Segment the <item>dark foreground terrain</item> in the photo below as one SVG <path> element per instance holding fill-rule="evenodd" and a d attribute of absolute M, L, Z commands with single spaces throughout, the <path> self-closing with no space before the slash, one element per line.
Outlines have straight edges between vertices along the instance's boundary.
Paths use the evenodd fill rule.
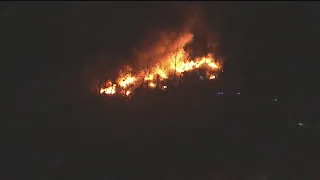
<path fill-rule="evenodd" d="M 23 121 L 15 132 L 11 134 L 12 138 L 20 138 L 14 149 L 8 150 L 6 172 L 12 177 L 27 179 L 193 179 L 314 179 L 319 178 L 318 159 L 318 135 L 314 127 L 304 127 L 297 125 L 301 117 L 290 104 L 290 98 L 280 98 L 275 102 L 275 97 L 267 95 L 251 95 L 247 93 L 226 92 L 220 96 L 212 89 L 199 91 L 190 89 L 183 91 L 169 91 L 165 93 L 147 93 L 143 95 L 138 95 L 128 100 L 124 98 L 96 96 L 71 99 L 63 103 L 50 104 L 50 102 L 44 103 L 32 112 L 34 119 Z"/>

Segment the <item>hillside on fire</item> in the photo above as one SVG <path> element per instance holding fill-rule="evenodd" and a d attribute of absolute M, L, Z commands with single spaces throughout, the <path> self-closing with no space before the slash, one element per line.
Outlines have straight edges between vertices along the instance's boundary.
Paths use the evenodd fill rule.
<path fill-rule="evenodd" d="M 227 75 L 224 68 L 227 60 L 218 49 L 218 39 L 212 37 L 209 30 L 201 31 L 208 33 L 198 35 L 188 26 L 189 27 L 176 30 L 155 32 L 156 37 L 151 40 L 145 41 L 140 49 L 135 49 L 133 59 L 126 64 L 119 66 L 114 77 L 101 77 L 101 80 L 96 83 L 93 94 L 97 95 L 99 109 L 98 112 L 107 113 L 109 117 L 117 117 L 115 121 L 110 119 L 107 123 L 120 123 L 125 122 L 125 127 L 135 126 L 137 120 L 129 122 L 128 117 L 139 119 L 138 121 L 150 121 L 152 118 L 155 124 L 162 123 L 178 123 L 179 119 L 183 119 L 184 124 L 192 123 L 198 118 L 202 119 L 202 125 L 214 128 L 227 127 L 271 127 L 276 120 L 279 126 L 287 124 L 283 119 L 285 114 L 277 112 L 282 105 L 274 106 L 271 93 L 262 99 L 261 97 L 257 98 L 242 89 L 241 82 L 241 76 Z M 244 117 L 240 121 L 236 121 L 237 117 Z M 213 112 L 215 117 L 208 118 Z M 277 117 L 273 117 L 275 113 L 278 113 Z M 263 118 L 259 115 L 263 113 Z"/>
<path fill-rule="evenodd" d="M 206 126 L 215 128 L 224 127 L 271 127 L 276 120 L 279 126 L 287 125 L 284 119 L 285 114 L 277 112 L 281 106 L 281 101 L 276 107 L 273 101 L 273 94 L 265 94 L 263 98 L 251 94 L 243 88 L 242 74 L 237 75 L 234 69 L 231 75 L 225 69 L 225 65 L 229 63 L 227 57 L 223 54 L 219 37 L 213 30 L 207 27 L 203 19 L 192 17 L 187 18 L 180 28 L 170 28 L 157 30 L 148 34 L 145 39 L 140 40 L 142 43 L 135 46 L 132 50 L 132 55 L 114 70 L 113 77 L 110 72 L 101 73 L 96 79 L 92 93 L 98 97 L 95 103 L 101 113 L 107 113 L 109 117 L 117 117 L 117 123 L 125 122 L 127 128 L 137 121 L 128 122 L 128 116 L 143 121 L 153 119 L 155 124 L 168 122 L 177 123 L 178 119 L 183 119 L 188 125 L 200 117 Z M 155 120 L 156 114 L 161 120 Z M 244 117 L 240 121 L 235 117 Z M 113 123 L 112 119 L 104 123 Z M 263 118 L 258 114 L 263 113 Z M 214 113 L 214 117 L 208 118 Z M 276 118 L 274 113 L 278 113 Z"/>
<path fill-rule="evenodd" d="M 137 93 L 141 92 L 144 89 L 150 89 L 166 91 L 188 83 L 194 83 L 200 81 L 214 81 L 223 70 L 223 58 L 214 56 L 214 54 L 209 52 L 209 43 L 203 44 L 201 48 L 205 50 L 206 53 L 201 56 L 196 56 L 188 46 L 191 44 L 194 38 L 194 34 L 189 31 L 180 31 L 179 33 L 175 32 L 171 33 L 162 32 L 159 38 L 158 42 L 151 42 L 149 46 L 142 51 L 136 53 L 138 59 L 135 67 L 133 67 L 126 65 L 120 68 L 118 75 L 114 80 L 110 79 L 97 85 L 97 89 L 98 93 L 110 96 L 124 96 L 131 97 Z"/>
<path fill-rule="evenodd" d="M 1 179 L 44 180 L 58 179 L 95 180 L 205 180 L 245 180 L 264 179 L 301 180 L 320 179 L 319 168 L 319 102 L 319 93 L 315 87 L 319 78 L 319 52 L 318 47 L 320 2 L 289 2 L 169 1 L 157 1 L 151 2 L 135 1 L 40 2 L 31 3 L 8 1 L 0 4 L 1 57 L 3 70 L 3 105 L 1 117 L 3 155 L 0 161 L 4 164 Z"/>

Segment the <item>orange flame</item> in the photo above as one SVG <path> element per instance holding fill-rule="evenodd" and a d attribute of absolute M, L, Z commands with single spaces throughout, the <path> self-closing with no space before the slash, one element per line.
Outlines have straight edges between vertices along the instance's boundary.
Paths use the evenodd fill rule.
<path fill-rule="evenodd" d="M 155 88 L 156 86 L 156 84 L 152 82 L 151 82 L 148 84 L 150 88 Z"/>
<path fill-rule="evenodd" d="M 107 84 L 107 87 L 101 88 L 100 91 L 101 95 L 103 93 L 111 95 L 116 93 L 116 84 L 113 84 L 110 82 L 105 83 Z"/>
<path fill-rule="evenodd" d="M 216 78 L 215 72 L 221 69 L 221 65 L 215 59 L 211 53 L 205 56 L 192 59 L 189 58 L 189 54 L 184 50 L 184 46 L 192 41 L 193 35 L 189 33 L 187 33 L 177 39 L 177 40 L 173 43 L 177 45 L 164 44 L 172 49 L 167 49 L 163 47 L 157 48 L 157 52 L 162 51 L 160 52 L 167 51 L 158 58 L 154 57 L 157 61 L 148 67 L 148 71 L 143 71 L 141 70 L 135 73 L 132 72 L 132 68 L 127 67 L 127 72 L 121 72 L 118 78 L 115 83 L 108 81 L 103 88 L 100 89 L 100 93 L 103 94 L 113 95 L 118 93 L 127 96 L 131 96 L 135 88 L 141 85 L 142 83 L 147 82 L 147 86 L 150 88 L 154 88 L 158 87 L 161 89 L 166 90 L 168 85 L 163 85 L 162 82 L 167 79 L 174 76 L 182 76 L 184 72 L 195 70 L 201 68 L 206 70 L 207 79 L 211 80 Z"/>
<path fill-rule="evenodd" d="M 211 75 L 209 78 L 211 81 L 211 79 L 215 79 L 217 77 L 215 75 Z"/>

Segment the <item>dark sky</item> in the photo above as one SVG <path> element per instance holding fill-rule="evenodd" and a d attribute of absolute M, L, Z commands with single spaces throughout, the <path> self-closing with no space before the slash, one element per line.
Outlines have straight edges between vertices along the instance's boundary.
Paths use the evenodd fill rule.
<path fill-rule="evenodd" d="M 298 81 L 302 81 L 306 72 L 310 73 L 317 66 L 316 51 L 319 28 L 318 12 L 320 7 L 318 2 L 189 2 L 102 2 L 1 2 L 0 6 L 1 36 L 1 58 L 9 87 L 22 86 L 30 91 L 38 92 L 40 86 L 43 91 L 51 92 L 82 87 L 86 86 L 86 79 L 90 79 L 88 74 L 82 72 L 85 67 L 92 67 L 100 70 L 117 67 L 120 59 L 130 56 L 131 49 L 144 38 L 146 34 L 154 29 L 175 27 L 186 14 L 186 7 L 193 5 L 199 5 L 203 7 L 207 17 L 208 26 L 220 35 L 223 52 L 227 58 L 226 67 L 235 73 L 229 76 L 237 76 L 239 72 L 253 82 L 262 82 L 279 77 L 279 82 L 289 82 L 290 86 Z M 289 79 L 289 74 L 297 76 Z"/>
<path fill-rule="evenodd" d="M 86 93 L 86 89 L 91 79 L 102 74 L 107 70 L 114 69 L 126 57 L 130 56 L 131 48 L 142 41 L 150 31 L 165 28 L 173 28 L 180 25 L 182 18 L 188 15 L 187 10 L 190 5 L 198 5 L 202 6 L 207 16 L 208 27 L 220 35 L 221 48 L 226 58 L 225 70 L 227 83 L 241 76 L 245 81 L 243 89 L 266 90 L 276 89 L 289 94 L 294 94 L 290 97 L 294 100 L 303 96 L 313 99 L 319 96 L 315 88 L 311 88 L 318 86 L 319 57 L 318 44 L 320 28 L 319 17 L 320 2 L 187 2 L 106 2 L 84 2 L 0 2 L 0 54 L 2 78 L 2 90 L 6 91 L 1 101 L 10 110 L 2 109 L 8 116 L 3 115 L 1 121 L 6 120 L 12 128 L 0 125 L 5 128 L 4 132 L 11 132 L 6 136 L 12 142 L 21 135 L 26 141 L 30 141 L 29 130 L 55 120 L 81 123 L 82 118 L 69 118 L 67 111 L 74 108 L 64 108 L 64 102 L 71 98 L 75 99 Z M 30 166 L 23 166 L 21 158 L 30 160 L 30 155 L 14 156 L 7 157 L 9 166 L 15 162 L 26 171 Z M 32 137 L 47 137 L 32 130 Z M 98 167 L 94 162 L 92 167 Z M 18 167 L 14 166 L 15 173 Z M 87 132 L 83 134 L 88 134 L 94 131 Z M 10 149 L 10 153 L 15 152 Z"/>

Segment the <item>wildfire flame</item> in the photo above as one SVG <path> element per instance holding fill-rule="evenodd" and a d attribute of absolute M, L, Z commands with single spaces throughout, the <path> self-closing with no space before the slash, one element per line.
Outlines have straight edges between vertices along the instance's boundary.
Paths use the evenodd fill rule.
<path fill-rule="evenodd" d="M 183 48 L 192 41 L 194 35 L 187 33 L 179 37 L 175 42 L 171 42 L 175 45 L 165 45 L 169 47 L 169 48 L 162 47 L 157 49 L 161 49 L 162 54 L 159 58 L 155 58 L 157 61 L 147 67 L 140 68 L 143 70 L 138 70 L 135 72 L 132 71 L 132 68 L 128 67 L 126 72 L 122 71 L 119 76 L 115 82 L 107 81 L 104 85 L 100 90 L 100 94 L 106 94 L 110 95 L 119 94 L 126 96 L 131 96 L 135 89 L 141 85 L 146 84 L 150 88 L 158 88 L 164 90 L 168 88 L 163 82 L 174 77 L 182 77 L 185 72 L 196 70 L 201 68 L 205 70 L 207 79 L 211 80 L 216 78 L 216 72 L 222 68 L 220 64 L 216 61 L 212 54 L 208 54 L 202 57 L 191 59 L 188 53 Z"/>

